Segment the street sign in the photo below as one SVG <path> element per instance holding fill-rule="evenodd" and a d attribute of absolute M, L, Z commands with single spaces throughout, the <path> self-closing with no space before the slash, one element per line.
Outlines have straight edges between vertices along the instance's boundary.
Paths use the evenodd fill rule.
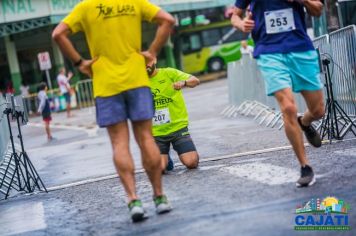
<path fill-rule="evenodd" d="M 47 52 L 43 52 L 38 54 L 38 59 L 40 67 L 40 70 L 45 71 L 43 70 L 48 70 L 52 68 L 52 66 L 49 53 Z"/>

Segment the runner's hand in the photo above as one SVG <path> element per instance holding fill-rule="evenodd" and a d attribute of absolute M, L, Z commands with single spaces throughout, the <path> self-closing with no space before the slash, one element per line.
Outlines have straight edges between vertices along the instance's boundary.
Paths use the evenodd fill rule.
<path fill-rule="evenodd" d="M 152 64 L 156 63 L 157 60 L 156 55 L 155 56 L 152 52 L 148 51 L 144 51 L 140 53 L 142 54 L 140 55 L 143 55 L 145 59 L 146 65 L 151 66 L 152 66 Z"/>
<path fill-rule="evenodd" d="M 239 28 L 241 28 L 239 29 L 245 33 L 249 33 L 253 30 L 255 26 L 255 22 L 252 18 L 252 14 L 251 12 L 247 12 L 247 13 L 246 17 L 242 20 Z"/>
<path fill-rule="evenodd" d="M 83 60 L 81 64 L 78 67 L 79 71 L 84 74 L 90 77 L 91 79 L 92 77 L 92 64 L 95 63 L 98 58 L 99 57 L 96 57 L 90 60 Z"/>
<path fill-rule="evenodd" d="M 173 88 L 176 90 L 180 90 L 185 86 L 185 82 L 183 81 L 179 81 L 173 84 Z"/>

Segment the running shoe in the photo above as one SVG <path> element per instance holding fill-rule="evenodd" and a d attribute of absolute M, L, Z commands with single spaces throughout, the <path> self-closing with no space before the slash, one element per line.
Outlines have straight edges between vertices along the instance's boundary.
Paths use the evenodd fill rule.
<path fill-rule="evenodd" d="M 166 196 L 164 195 L 160 195 L 162 196 L 158 196 L 154 197 L 153 201 L 154 201 L 156 208 L 157 215 L 158 214 L 162 214 L 170 212 L 172 209 L 171 205 L 170 205 Z"/>
<path fill-rule="evenodd" d="M 303 125 L 301 121 L 302 117 L 303 116 L 299 116 L 298 118 L 298 122 L 305 135 L 306 138 L 311 145 L 315 147 L 320 147 L 322 143 L 321 140 L 320 134 L 318 132 L 312 125 L 306 126 Z"/>
<path fill-rule="evenodd" d="M 172 171 L 174 168 L 174 163 L 172 159 L 168 153 L 168 163 L 166 169 L 166 171 Z"/>
<path fill-rule="evenodd" d="M 142 221 L 147 218 L 145 215 L 145 210 L 143 208 L 141 200 L 137 199 L 136 200 L 132 200 L 128 205 L 128 207 L 130 212 L 131 218 L 133 222 L 137 222 Z"/>
<path fill-rule="evenodd" d="M 297 182 L 296 185 L 298 187 L 307 187 L 313 185 L 316 181 L 312 167 L 311 167 L 308 165 L 304 166 L 306 167 L 301 167 L 301 176 Z"/>

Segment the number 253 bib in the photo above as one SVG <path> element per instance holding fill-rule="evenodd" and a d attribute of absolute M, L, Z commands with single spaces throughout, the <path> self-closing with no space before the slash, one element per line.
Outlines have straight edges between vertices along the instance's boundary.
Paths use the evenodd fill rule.
<path fill-rule="evenodd" d="M 287 9 L 278 10 L 272 11 L 268 11 L 264 13 L 267 34 L 273 34 L 285 32 L 288 32 L 296 29 L 295 24 L 293 12 L 293 8 L 289 8 Z"/>

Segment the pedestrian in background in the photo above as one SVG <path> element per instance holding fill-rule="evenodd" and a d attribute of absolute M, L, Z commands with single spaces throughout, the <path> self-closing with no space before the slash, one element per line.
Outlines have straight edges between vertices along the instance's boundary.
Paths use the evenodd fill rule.
<path fill-rule="evenodd" d="M 156 60 L 156 56 L 167 41 L 175 21 L 172 16 L 147 0 L 89 0 L 78 3 L 71 13 L 56 27 L 53 33 L 53 37 L 63 52 L 81 72 L 93 78 L 94 94 L 96 105 L 97 122 L 99 126 L 107 128 L 113 148 L 115 166 L 128 196 L 128 206 L 133 222 L 140 221 L 146 218 L 142 203 L 136 193 L 133 159 L 129 149 L 129 131 L 128 120 L 131 120 L 135 138 L 141 150 L 142 162 L 153 188 L 154 202 L 158 214 L 168 212 L 172 209 L 162 189 L 160 163 L 160 153 L 152 135 L 152 119 L 154 111 L 152 96 L 149 86 L 149 81 L 146 69 L 146 63 Z M 158 26 L 157 33 L 147 52 L 141 52 L 141 43 L 142 21 L 155 22 Z M 82 58 L 67 36 L 81 31 L 85 34 L 92 58 L 88 60 Z"/>
<path fill-rule="evenodd" d="M 66 108 L 67 116 L 68 118 L 72 116 L 71 113 L 71 98 L 72 90 L 69 82 L 72 77 L 73 77 L 73 73 L 71 72 L 70 71 L 67 75 L 65 67 L 62 67 L 57 77 L 57 81 L 61 95 L 63 95 L 65 99 L 66 103 Z"/>
<path fill-rule="evenodd" d="M 250 44 L 249 46 L 246 40 L 242 40 L 241 42 L 241 46 L 240 51 L 242 55 L 250 55 L 252 56 L 254 49 Z"/>
<path fill-rule="evenodd" d="M 267 94 L 276 98 L 283 114 L 284 125 L 286 134 L 301 165 L 301 176 L 296 184 L 299 187 L 309 186 L 315 183 L 315 176 L 307 158 L 303 141 L 302 130 L 310 144 L 315 147 L 321 147 L 321 139 L 319 134 L 312 125 L 312 122 L 322 118 L 324 114 L 324 109 L 322 87 L 319 72 L 318 56 L 306 31 L 305 14 L 305 9 L 311 16 L 320 16 L 323 8 L 323 3 L 318 0 L 275 0 L 271 1 L 249 0 L 236 0 L 235 5 L 236 7 L 231 20 L 233 26 L 245 33 L 251 33 L 255 43 L 254 57 L 256 57 L 259 68 L 265 81 Z M 298 117 L 297 108 L 292 91 L 301 93 L 307 105 L 308 109 L 303 116 Z M 246 10 L 250 4 L 250 11 L 243 17 Z"/>
<path fill-rule="evenodd" d="M 52 120 L 50 106 L 49 100 L 47 95 L 47 91 L 48 89 L 46 83 L 42 82 L 43 83 L 40 83 L 37 90 L 38 94 L 38 101 L 39 103 L 38 110 L 37 112 L 42 115 L 43 120 L 45 124 L 45 129 L 47 136 L 47 138 L 49 142 L 53 140 L 54 139 L 51 134 L 50 123 Z"/>
<path fill-rule="evenodd" d="M 6 88 L 5 93 L 8 94 L 14 94 L 15 92 L 15 88 L 14 90 L 13 84 L 11 80 L 12 79 L 8 79 L 6 83 Z"/>
<path fill-rule="evenodd" d="M 21 95 L 23 98 L 25 102 L 26 110 L 30 113 L 28 114 L 32 114 L 31 105 L 29 98 L 30 93 L 29 90 L 30 89 L 29 84 L 28 86 L 26 82 L 24 82 L 20 85 L 20 89 Z"/>

